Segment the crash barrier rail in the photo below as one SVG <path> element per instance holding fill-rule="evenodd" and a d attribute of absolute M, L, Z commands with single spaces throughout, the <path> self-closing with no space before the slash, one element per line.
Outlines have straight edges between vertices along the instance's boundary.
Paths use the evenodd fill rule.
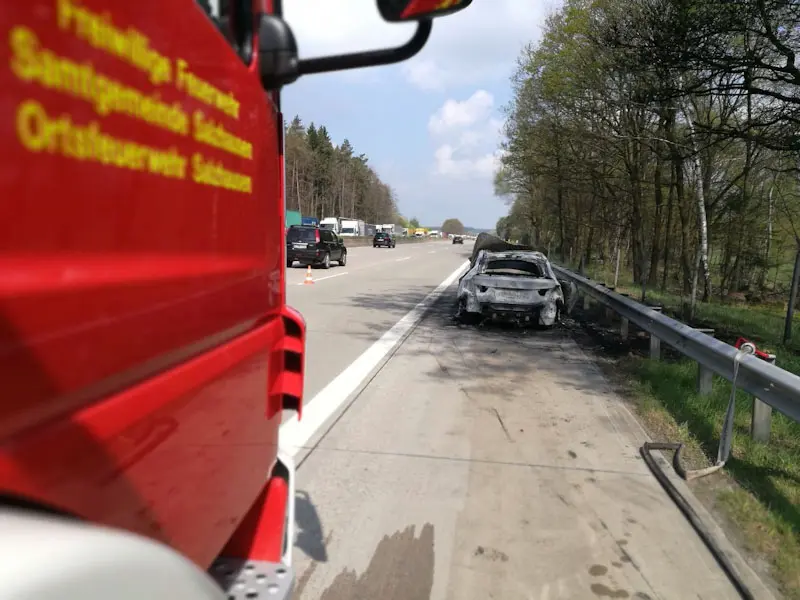
<path fill-rule="evenodd" d="M 768 442 L 770 433 L 771 412 L 773 408 L 800 423 L 800 377 L 774 365 L 772 361 L 767 361 L 745 352 L 712 337 L 713 331 L 694 328 L 661 314 L 660 307 L 648 307 L 571 271 L 559 266 L 552 265 L 559 278 L 575 285 L 578 293 L 584 297 L 593 299 L 619 315 L 622 321 L 621 334 L 627 338 L 628 323 L 632 322 L 650 335 L 651 358 L 657 360 L 660 356 L 660 346 L 662 341 L 698 363 L 698 393 L 707 394 L 711 392 L 712 372 L 719 375 L 753 396 L 751 435 L 756 441 Z M 721 445 L 731 446 L 733 408 L 731 402 L 723 429 Z"/>
<path fill-rule="evenodd" d="M 347 237 L 343 236 L 342 239 L 346 246 L 357 247 L 372 245 L 373 236 L 367 236 Z M 440 238 L 421 238 L 397 236 L 395 239 L 398 245 L 401 244 L 450 241 Z"/>

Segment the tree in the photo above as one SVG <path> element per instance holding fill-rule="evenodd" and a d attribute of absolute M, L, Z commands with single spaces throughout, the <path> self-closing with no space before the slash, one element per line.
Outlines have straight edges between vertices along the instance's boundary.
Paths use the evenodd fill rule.
<path fill-rule="evenodd" d="M 412 228 L 419 228 L 420 226 L 418 219 L 414 216 L 409 222 L 409 227 Z"/>
<path fill-rule="evenodd" d="M 496 235 L 502 239 L 507 240 L 510 238 L 510 231 L 511 227 L 510 222 L 510 217 L 504 216 L 499 218 L 495 227 L 495 231 Z"/>
<path fill-rule="evenodd" d="M 800 13 L 789 13 L 786 4 L 755 0 L 710 1 L 688 0 L 566 0 L 564 7 L 547 19 L 541 40 L 522 49 L 511 81 L 512 101 L 506 106 L 502 164 L 495 175 L 495 192 L 509 207 L 507 219 L 497 223 L 498 234 L 525 241 L 574 266 L 595 260 L 629 270 L 632 279 L 642 286 L 674 286 L 683 294 L 688 317 L 694 312 L 695 301 L 740 294 L 789 293 L 789 282 L 782 265 L 792 262 L 795 238 L 784 203 L 800 211 L 800 144 L 796 149 L 800 119 L 800 69 L 787 59 L 787 43 L 800 41 Z"/>
<path fill-rule="evenodd" d="M 285 127 L 285 146 L 286 200 L 287 208 L 300 211 L 303 215 L 321 218 L 332 216 L 350 217 L 373 223 L 392 223 L 399 213 L 396 194 L 389 186 L 385 184 L 370 166 L 366 155 L 357 153 L 350 141 L 346 139 L 338 146 L 334 145 L 325 126 L 318 126 L 312 123 L 305 127 L 301 119 L 297 116 Z"/>
<path fill-rule="evenodd" d="M 458 219 L 452 218 L 444 221 L 443 225 L 441 227 L 442 232 L 446 233 L 459 234 L 463 234 L 465 229 L 463 223 Z"/>

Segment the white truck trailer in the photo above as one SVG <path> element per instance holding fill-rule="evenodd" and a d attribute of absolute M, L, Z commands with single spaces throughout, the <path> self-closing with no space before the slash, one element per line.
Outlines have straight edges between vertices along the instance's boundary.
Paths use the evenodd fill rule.
<path fill-rule="evenodd" d="M 319 226 L 324 229 L 329 229 L 340 235 L 341 229 L 340 219 L 337 217 L 326 217 L 321 220 Z"/>
<path fill-rule="evenodd" d="M 341 228 L 340 235 L 343 237 L 354 237 L 366 235 L 366 225 L 363 220 L 353 219 L 340 219 Z"/>

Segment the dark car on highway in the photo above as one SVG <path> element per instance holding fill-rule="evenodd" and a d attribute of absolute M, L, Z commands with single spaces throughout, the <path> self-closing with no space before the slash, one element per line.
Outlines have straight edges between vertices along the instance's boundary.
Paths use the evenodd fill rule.
<path fill-rule="evenodd" d="M 336 261 L 341 266 L 346 265 L 347 255 L 347 250 L 342 239 L 332 230 L 311 226 L 300 226 L 294 225 L 288 228 L 286 239 L 287 267 L 292 267 L 295 260 L 303 265 L 319 265 L 326 269 L 330 267 L 331 261 Z"/>
<path fill-rule="evenodd" d="M 373 239 L 373 247 L 385 246 L 389 248 L 396 248 L 396 241 L 391 233 L 387 232 L 377 232 Z"/>
<path fill-rule="evenodd" d="M 464 240 L 462 236 L 461 236 L 454 236 L 452 239 L 452 243 L 455 244 L 462 244 L 463 246 Z"/>

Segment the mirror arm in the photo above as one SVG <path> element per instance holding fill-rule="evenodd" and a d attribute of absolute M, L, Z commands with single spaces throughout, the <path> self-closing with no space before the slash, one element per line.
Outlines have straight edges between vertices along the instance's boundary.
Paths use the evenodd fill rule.
<path fill-rule="evenodd" d="M 297 66 L 297 76 L 319 73 L 336 71 L 397 63 L 408 59 L 417 54 L 424 46 L 428 40 L 432 30 L 432 19 L 423 19 L 418 21 L 418 25 L 414 35 L 407 43 L 402 46 L 394 48 L 300 60 Z"/>

